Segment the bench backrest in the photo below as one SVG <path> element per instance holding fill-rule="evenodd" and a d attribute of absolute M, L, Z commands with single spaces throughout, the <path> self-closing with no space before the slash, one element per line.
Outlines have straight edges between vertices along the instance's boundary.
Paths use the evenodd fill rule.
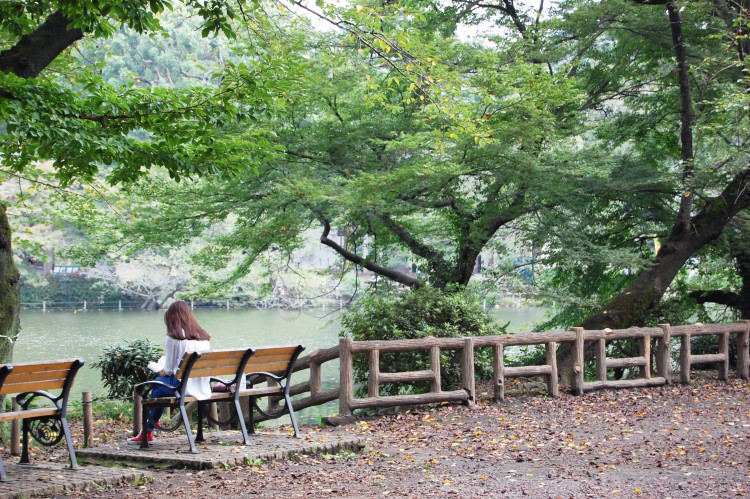
<path fill-rule="evenodd" d="M 255 349 L 255 353 L 248 361 L 245 367 L 245 373 L 264 372 L 272 373 L 283 377 L 291 374 L 291 369 L 300 353 L 305 349 L 302 345 L 294 345 L 290 346 L 270 347 L 259 347 Z"/>
<path fill-rule="evenodd" d="M 71 359 L 67 360 L 56 360 L 44 362 L 34 362 L 0 365 L 0 395 L 14 394 L 23 392 L 59 390 L 66 388 L 70 389 L 75 374 L 84 363 L 82 359 Z"/>
<path fill-rule="evenodd" d="M 179 377 L 189 369 L 189 375 L 191 378 L 202 377 L 221 377 L 230 376 L 234 377 L 245 364 L 254 352 L 253 348 L 239 349 L 214 350 L 203 352 L 197 355 L 186 353 L 181 362 L 178 374 Z"/>

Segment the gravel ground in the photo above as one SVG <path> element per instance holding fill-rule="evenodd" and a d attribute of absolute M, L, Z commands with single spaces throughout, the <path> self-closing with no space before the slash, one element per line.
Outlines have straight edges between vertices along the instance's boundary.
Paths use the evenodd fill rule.
<path fill-rule="evenodd" d="M 154 480 L 145 484 L 128 484 L 79 494 L 86 497 L 362 497 L 514 497 L 547 498 L 622 497 L 656 498 L 713 497 L 750 497 L 750 383 L 734 379 L 727 383 L 708 378 L 689 385 L 673 385 L 659 388 L 594 392 L 578 398 L 565 394 L 555 400 L 543 395 L 531 385 L 498 405 L 484 401 L 473 407 L 450 405 L 417 408 L 403 413 L 361 419 L 355 424 L 333 428 L 303 427 L 303 433 L 353 432 L 366 440 L 368 446 L 359 454 L 345 452 L 335 455 L 300 456 L 286 461 L 265 462 L 228 469 L 197 472 L 182 470 L 154 471 Z"/>

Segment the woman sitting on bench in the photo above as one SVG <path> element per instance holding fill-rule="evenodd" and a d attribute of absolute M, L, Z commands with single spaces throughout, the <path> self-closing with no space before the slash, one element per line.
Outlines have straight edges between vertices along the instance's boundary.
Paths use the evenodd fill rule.
<path fill-rule="evenodd" d="M 179 381 L 175 376 L 181 361 L 185 353 L 204 352 L 210 349 L 210 335 L 199 325 L 188 304 L 183 301 L 174 301 L 165 313 L 165 321 L 167 328 L 164 369 L 159 373 L 156 380 L 172 387 L 178 386 Z M 211 397 L 211 390 L 209 378 L 204 378 L 187 379 L 186 394 L 202 401 Z M 163 412 L 163 408 L 157 407 L 150 411 L 150 416 L 145 423 L 147 442 L 153 442 L 153 424 L 159 421 Z M 150 394 L 151 398 L 166 397 L 174 396 L 174 392 L 165 387 L 158 386 L 152 390 Z M 135 437 L 128 439 L 128 443 L 140 444 L 144 434 L 143 430 Z"/>

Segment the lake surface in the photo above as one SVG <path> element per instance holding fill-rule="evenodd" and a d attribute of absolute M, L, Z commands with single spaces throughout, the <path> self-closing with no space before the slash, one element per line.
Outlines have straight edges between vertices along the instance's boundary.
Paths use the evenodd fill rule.
<path fill-rule="evenodd" d="M 122 345 L 137 339 L 149 339 L 154 345 L 163 346 L 166 333 L 162 312 L 122 311 L 96 311 L 78 312 L 52 311 L 44 312 L 23 310 L 21 316 L 21 332 L 14 350 L 14 361 L 19 362 L 81 357 L 87 362 L 77 376 L 72 400 L 79 400 L 81 391 L 90 391 L 96 396 L 106 395 L 106 391 L 102 386 L 99 372 L 90 366 L 98 360 L 104 348 Z M 211 309 L 196 309 L 195 314 L 200 323 L 212 335 L 211 348 L 231 348 L 243 345 L 266 346 L 301 343 L 307 348 L 303 355 L 317 349 L 337 346 L 340 325 L 338 313 L 316 310 L 300 312 L 296 311 L 247 309 L 237 310 Z M 516 332 L 529 329 L 532 322 L 543 319 L 544 309 L 528 308 L 497 308 L 491 313 L 499 325 L 510 321 L 509 331 Z M 300 422 L 314 422 L 320 417 L 338 412 L 338 402 L 329 405 L 309 408 L 300 413 Z M 337 386 L 338 366 L 331 362 L 323 366 L 323 382 L 326 387 Z"/>

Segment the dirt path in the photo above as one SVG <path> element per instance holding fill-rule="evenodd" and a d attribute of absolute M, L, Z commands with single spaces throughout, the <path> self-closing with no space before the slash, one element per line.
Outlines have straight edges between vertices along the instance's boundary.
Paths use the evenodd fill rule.
<path fill-rule="evenodd" d="M 324 432 L 354 432 L 367 440 L 367 448 L 358 455 L 350 453 L 328 456 L 301 456 L 293 460 L 256 464 L 230 469 L 199 472 L 177 471 L 157 471 L 153 483 L 86 492 L 85 497 L 383 497 L 522 497 L 539 498 L 630 497 L 653 498 L 716 497 L 750 497 L 750 383 L 734 380 L 727 384 L 708 379 L 687 386 L 679 385 L 650 389 L 597 392 L 580 397 L 564 395 L 555 400 L 541 395 L 514 397 L 501 404 L 481 404 L 474 407 L 450 406 L 417 409 L 408 413 L 363 420 L 354 425 L 325 429 L 309 427 L 302 429 L 306 436 Z"/>

